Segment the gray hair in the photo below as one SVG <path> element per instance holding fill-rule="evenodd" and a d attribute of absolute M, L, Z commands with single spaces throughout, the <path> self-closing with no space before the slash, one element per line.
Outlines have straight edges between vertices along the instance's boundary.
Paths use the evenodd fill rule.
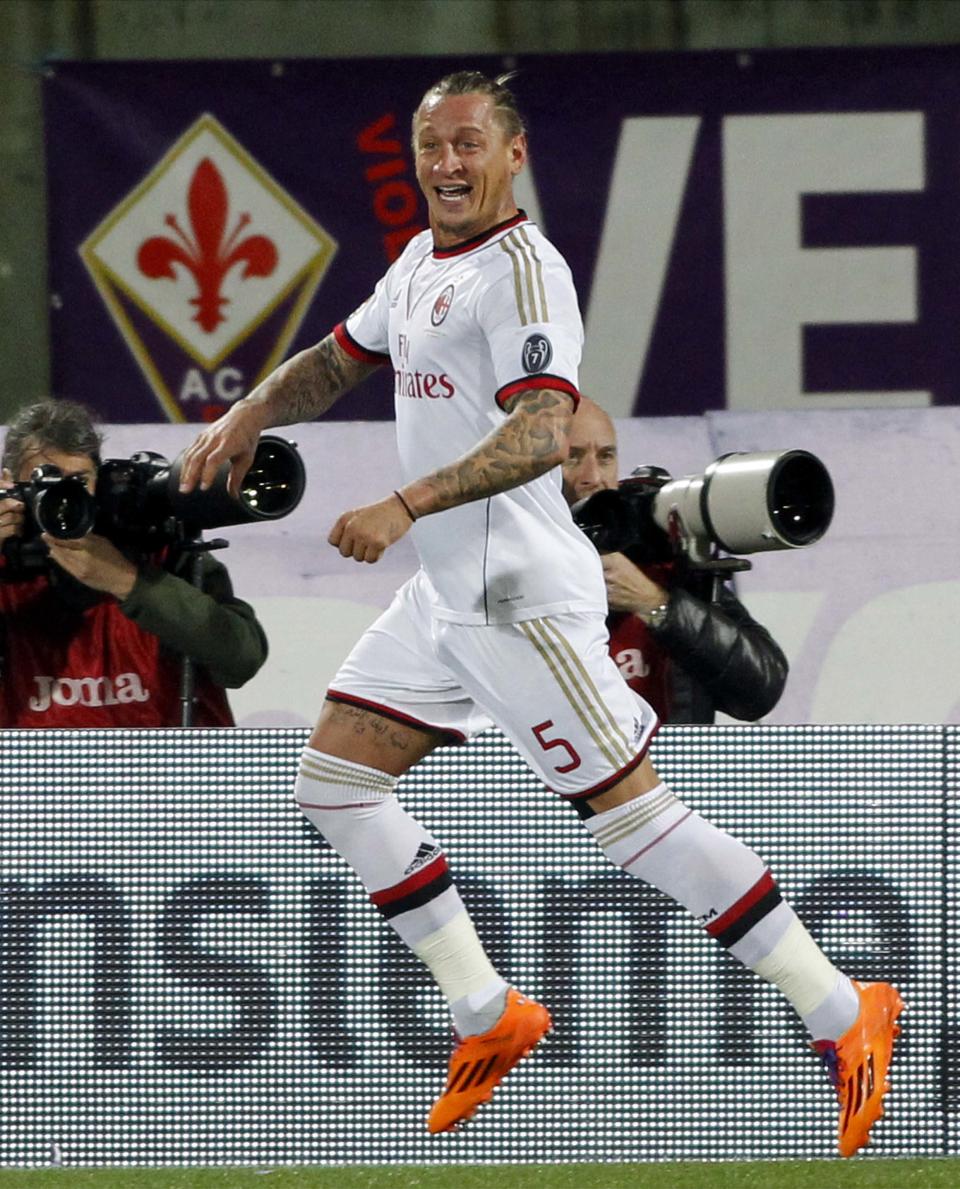
<path fill-rule="evenodd" d="M 99 466 L 103 435 L 95 428 L 91 412 L 80 403 L 59 399 L 47 399 L 25 407 L 18 412 L 8 427 L 3 446 L 2 465 L 14 478 L 18 477 L 24 456 L 38 449 L 53 449 L 66 454 L 88 456 Z"/>

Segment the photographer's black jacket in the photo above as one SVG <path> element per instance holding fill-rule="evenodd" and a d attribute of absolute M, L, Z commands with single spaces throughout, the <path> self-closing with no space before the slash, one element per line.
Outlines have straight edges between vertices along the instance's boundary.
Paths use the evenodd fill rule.
<path fill-rule="evenodd" d="M 670 659 L 671 708 L 666 721 L 679 724 L 713 723 L 717 710 L 740 720 L 755 721 L 773 710 L 783 691 L 788 673 L 787 659 L 769 632 L 753 619 L 726 584 L 721 584 L 715 601 L 711 601 L 713 579 L 708 575 L 694 573 L 682 584 L 672 588 L 666 614 L 658 626 L 645 629 Z"/>

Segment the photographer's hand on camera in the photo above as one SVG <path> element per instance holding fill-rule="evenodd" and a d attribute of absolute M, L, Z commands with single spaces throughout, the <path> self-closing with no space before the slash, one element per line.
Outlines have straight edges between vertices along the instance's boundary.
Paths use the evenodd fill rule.
<path fill-rule="evenodd" d="M 100 592 L 113 595 L 120 600 L 127 598 L 136 583 L 139 571 L 135 563 L 126 557 L 106 538 L 91 533 L 82 538 L 61 540 L 44 533 L 42 539 L 48 547 L 50 559 L 62 569 L 84 585 Z"/>
<path fill-rule="evenodd" d="M 654 581 L 622 553 L 602 554 L 601 559 L 607 591 L 609 610 L 617 612 L 627 612 L 640 616 L 643 620 L 654 610 L 667 604 L 670 598 L 669 591 Z"/>
<path fill-rule="evenodd" d="M 21 501 L 10 498 L 0 498 L 0 548 L 9 538 L 20 536 L 23 528 L 25 508 Z M 0 481 L 0 496 L 7 484 Z"/>

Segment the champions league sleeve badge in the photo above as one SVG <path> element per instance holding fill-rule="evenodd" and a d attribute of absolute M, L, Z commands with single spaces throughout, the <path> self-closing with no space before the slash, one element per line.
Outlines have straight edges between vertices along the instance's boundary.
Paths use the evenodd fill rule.
<path fill-rule="evenodd" d="M 539 333 L 534 333 L 527 338 L 523 345 L 521 358 L 524 371 L 529 374 L 536 374 L 544 372 L 552 359 L 552 345 L 547 337 Z"/>

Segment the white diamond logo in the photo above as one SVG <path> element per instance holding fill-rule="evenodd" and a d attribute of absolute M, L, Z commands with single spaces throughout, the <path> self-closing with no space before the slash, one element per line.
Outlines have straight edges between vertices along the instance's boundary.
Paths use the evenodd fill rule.
<path fill-rule="evenodd" d="M 273 365 L 292 338 L 336 250 L 336 242 L 240 145 L 210 113 L 201 116 L 136 188 L 117 205 L 79 250 L 110 310 L 154 386 L 168 404 L 172 397 L 160 374 L 163 369 L 150 357 L 128 311 L 128 302 L 162 330 L 199 366 L 211 373 L 298 288 L 300 292 L 267 361 Z"/>

